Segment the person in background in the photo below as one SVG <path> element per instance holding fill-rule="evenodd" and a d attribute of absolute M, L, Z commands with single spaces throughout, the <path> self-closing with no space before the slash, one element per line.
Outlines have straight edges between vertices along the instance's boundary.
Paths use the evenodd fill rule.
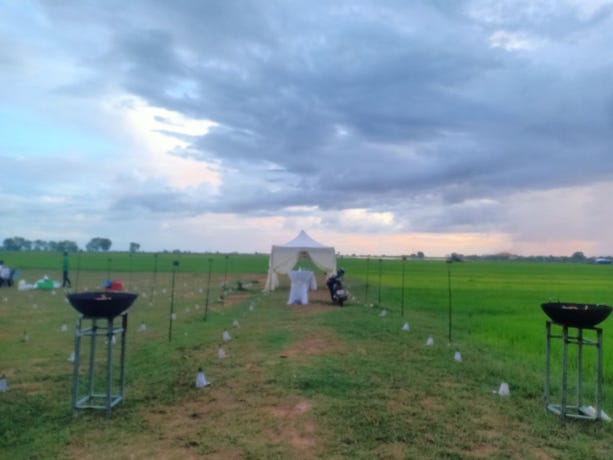
<path fill-rule="evenodd" d="M 68 275 L 70 266 L 70 262 L 69 258 L 68 253 L 67 251 L 64 251 L 63 258 L 63 263 L 62 267 L 63 273 L 63 280 L 62 287 L 71 287 L 71 282 Z"/>
<path fill-rule="evenodd" d="M 0 260 L 0 286 L 6 283 L 8 287 L 13 287 L 13 278 L 18 272 L 14 269 L 4 265 L 4 261 Z"/>

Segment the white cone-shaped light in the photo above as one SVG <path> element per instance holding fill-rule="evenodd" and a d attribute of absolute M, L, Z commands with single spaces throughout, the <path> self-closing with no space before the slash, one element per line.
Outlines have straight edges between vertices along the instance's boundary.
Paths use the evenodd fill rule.
<path fill-rule="evenodd" d="M 384 308 L 380 313 L 379 316 L 382 317 L 386 316 L 387 312 Z"/>
<path fill-rule="evenodd" d="M 66 332 L 67 330 L 68 329 L 66 324 L 62 324 L 61 328 L 61 332 Z"/>
<path fill-rule="evenodd" d="M 142 322 L 138 329 L 139 332 L 145 332 L 147 329 L 146 325 L 143 321 L 143 324 Z"/>
<path fill-rule="evenodd" d="M 456 351 L 454 355 L 454 360 L 457 362 L 462 362 L 462 357 L 460 352 L 458 351 Z"/>
<path fill-rule="evenodd" d="M 69 356 L 67 360 L 69 362 L 74 362 L 75 360 L 75 352 L 73 351 Z"/>
<path fill-rule="evenodd" d="M 402 328 L 403 331 L 409 331 L 410 329 L 409 323 L 407 322 L 405 322 Z"/>
<path fill-rule="evenodd" d="M 199 368 L 198 371 L 195 384 L 197 388 L 202 388 L 210 384 L 209 380 L 208 382 L 202 368 Z"/>
<path fill-rule="evenodd" d="M 172 313 L 171 316 L 171 320 L 174 320 L 172 321 L 176 320 L 177 316 L 176 318 L 176 313 Z"/>
<path fill-rule="evenodd" d="M 236 320 L 234 320 L 233 325 L 234 328 L 239 328 L 240 326 L 238 321 Z"/>
<path fill-rule="evenodd" d="M 224 349 L 220 347 L 218 350 L 218 356 L 221 360 L 222 359 L 226 358 L 226 353 Z"/>
<path fill-rule="evenodd" d="M 510 391 L 509 386 L 507 382 L 502 382 L 500 385 L 498 392 L 498 394 L 502 396 L 506 396 L 510 395 Z"/>
<path fill-rule="evenodd" d="M 231 340 L 231 337 L 228 331 L 226 330 L 223 331 L 222 337 L 224 341 L 228 341 Z"/>
<path fill-rule="evenodd" d="M 432 346 L 434 341 L 433 342 L 433 337 L 429 336 L 426 342 L 427 347 L 428 346 Z"/>
<path fill-rule="evenodd" d="M 252 311 L 254 310 L 254 305 L 252 302 L 249 306 L 249 310 Z"/>

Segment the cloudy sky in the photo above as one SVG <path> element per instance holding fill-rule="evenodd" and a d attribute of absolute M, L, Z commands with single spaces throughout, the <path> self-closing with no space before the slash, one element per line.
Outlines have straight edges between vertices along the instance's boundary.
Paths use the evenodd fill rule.
<path fill-rule="evenodd" d="M 142 250 L 263 251 L 293 238 L 300 230 L 346 254 L 404 254 L 421 251 L 429 255 L 495 253 L 570 255 L 579 249 L 589 256 L 613 254 L 611 199 L 613 188 L 613 2 L 593 0 L 434 0 L 430 1 L 198 0 L 0 0 L 0 237 L 76 241 L 82 248 L 93 236 L 111 238 L 115 250 L 127 250 L 130 242 L 139 242 Z"/>

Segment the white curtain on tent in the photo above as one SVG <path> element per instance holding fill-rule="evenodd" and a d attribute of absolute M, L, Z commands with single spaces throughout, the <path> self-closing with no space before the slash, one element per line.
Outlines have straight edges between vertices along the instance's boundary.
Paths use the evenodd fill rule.
<path fill-rule="evenodd" d="M 329 246 L 325 246 L 310 237 L 302 230 L 297 237 L 284 245 L 273 245 L 269 261 L 269 270 L 265 290 L 270 291 L 274 290 L 279 284 L 278 274 L 287 274 L 291 271 L 298 261 L 301 253 L 307 253 L 315 265 L 319 268 L 329 273 L 336 271 L 336 262 L 335 249 Z"/>
<path fill-rule="evenodd" d="M 317 290 L 317 283 L 313 272 L 309 270 L 291 270 L 288 274 L 291 281 L 290 293 L 287 304 L 300 304 L 305 305 L 309 303 L 308 294 L 308 290 Z"/>

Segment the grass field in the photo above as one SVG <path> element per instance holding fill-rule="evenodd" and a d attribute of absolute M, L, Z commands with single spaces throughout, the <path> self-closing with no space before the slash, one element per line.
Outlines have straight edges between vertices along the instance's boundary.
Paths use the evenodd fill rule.
<path fill-rule="evenodd" d="M 86 410 L 73 417 L 70 406 L 72 363 L 67 360 L 74 347 L 75 312 L 67 303 L 62 289 L 49 291 L 0 288 L 0 374 L 5 373 L 10 389 L 0 395 L 0 458 L 237 458 L 364 458 L 493 458 L 536 459 L 613 458 L 613 429 L 610 423 L 572 420 L 563 424 L 543 406 L 545 317 L 539 305 L 548 299 L 613 304 L 613 266 L 503 262 L 475 262 L 455 263 L 347 258 L 340 260 L 352 298 L 346 308 L 331 307 L 324 290 L 322 274 L 318 274 L 319 290 L 311 294 L 310 305 L 287 307 L 288 283 L 270 295 L 262 293 L 268 257 L 257 255 L 95 254 L 72 256 L 72 283 L 78 291 L 97 289 L 105 278 L 122 279 L 127 290 L 140 294 L 129 314 L 127 337 L 127 381 L 125 401 L 113 409 L 110 419 L 101 411 Z M 20 278 L 32 282 L 44 275 L 60 280 L 60 255 L 0 253 L 7 264 L 21 267 Z M 604 322 L 604 409 L 613 415 L 613 340 L 608 332 L 610 319 Z M 204 389 L 194 388 L 197 368 L 202 367 L 212 384 Z M 592 350 L 585 350 L 585 376 L 592 380 L 595 365 Z M 180 261 L 175 277 L 174 308 L 176 320 L 170 321 L 173 260 Z M 505 397 L 493 394 L 503 380 L 509 383 L 511 396 Z M 554 397 L 559 389 L 557 368 L 554 364 Z M 451 344 L 448 339 L 450 295 L 452 316 Z M 594 394 L 591 380 L 585 389 L 587 400 Z M 224 329 L 233 337 L 227 343 L 221 338 Z M 559 363 L 559 349 L 554 349 L 552 360 Z M 462 362 L 454 361 L 455 351 L 461 352 Z M 425 345 L 428 337 L 435 339 L 432 346 Z M 222 347 L 228 357 L 218 357 Z M 411 330 L 401 330 L 406 321 Z"/>

